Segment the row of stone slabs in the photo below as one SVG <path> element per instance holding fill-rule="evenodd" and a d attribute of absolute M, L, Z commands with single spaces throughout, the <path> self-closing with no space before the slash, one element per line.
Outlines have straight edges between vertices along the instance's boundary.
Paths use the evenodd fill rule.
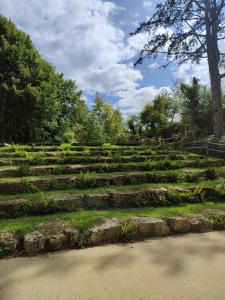
<path fill-rule="evenodd" d="M 134 217 L 130 219 L 122 221 L 116 218 L 105 218 L 101 220 L 93 227 L 82 232 L 72 227 L 69 222 L 64 221 L 60 221 L 41 223 L 38 225 L 35 231 L 26 234 L 22 237 L 18 238 L 14 232 L 8 232 L 0 234 L 0 245 L 6 249 L 8 249 L 8 254 L 15 256 L 20 255 L 32 255 L 46 251 L 56 251 L 62 249 L 76 248 L 88 246 L 95 246 L 110 243 L 125 241 L 128 237 L 132 237 L 132 240 L 139 240 L 145 238 L 156 237 L 162 237 L 174 234 L 193 232 L 205 232 L 213 230 L 213 225 L 210 219 L 202 215 L 189 217 L 173 216 L 162 219 L 158 218 L 142 217 Z M 124 230 L 126 227 L 124 222 L 129 222 L 128 231 Z"/>

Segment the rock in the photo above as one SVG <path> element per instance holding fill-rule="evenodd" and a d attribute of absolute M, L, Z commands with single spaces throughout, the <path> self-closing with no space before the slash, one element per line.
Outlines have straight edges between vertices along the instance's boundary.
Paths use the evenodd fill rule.
<path fill-rule="evenodd" d="M 167 225 L 168 225 L 171 231 L 171 232 L 180 233 L 185 233 L 190 231 L 191 227 L 189 220 L 187 218 L 178 216 L 171 216 L 166 218 Z"/>
<path fill-rule="evenodd" d="M 213 199 L 218 196 L 216 195 L 218 194 L 216 188 L 214 187 L 204 187 L 202 190 L 206 193 L 207 197 L 213 197 Z"/>
<path fill-rule="evenodd" d="M 118 175 L 110 177 L 110 185 L 121 185 L 125 184 L 126 178 L 124 175 Z"/>
<path fill-rule="evenodd" d="M 6 195 L 6 194 L 10 195 L 19 193 L 23 192 L 23 186 L 20 182 L 12 181 L 4 181 L 0 182 L 0 194 L 2 194 Z"/>
<path fill-rule="evenodd" d="M 34 175 L 50 174 L 53 174 L 56 169 L 56 167 L 54 166 L 34 166 L 36 167 L 31 167 L 30 170 L 31 174 Z"/>
<path fill-rule="evenodd" d="M 136 227 L 137 233 L 137 234 L 144 237 L 151 236 L 165 236 L 170 234 L 170 231 L 165 221 L 161 219 L 157 218 L 143 217 L 136 217 L 132 218 L 132 223 L 133 221 Z"/>
<path fill-rule="evenodd" d="M 133 174 L 128 176 L 128 179 L 129 183 L 137 184 L 139 183 L 143 184 L 141 183 L 148 183 L 149 181 L 149 175 L 146 173 L 142 173 L 144 174 Z"/>
<path fill-rule="evenodd" d="M 65 173 L 72 173 L 72 174 L 84 172 L 86 171 L 86 167 L 83 165 L 68 165 L 70 166 L 65 166 Z"/>
<path fill-rule="evenodd" d="M 13 169 L 9 168 L 11 169 L 6 169 L 0 170 L 0 176 L 3 177 L 16 177 L 18 173 L 17 170 L 18 169 Z"/>
<path fill-rule="evenodd" d="M 11 254 L 16 252 L 17 244 L 18 242 L 16 236 L 13 232 L 5 232 L 0 234 L 0 246 L 1 246 L 5 247 L 7 252 L 11 253 Z"/>
<path fill-rule="evenodd" d="M 55 201 L 58 206 L 59 209 L 68 211 L 72 211 L 83 208 L 84 202 L 84 195 L 78 194 L 71 194 L 67 193 L 65 194 L 58 195 L 56 196 L 52 196 L 51 199 Z"/>
<path fill-rule="evenodd" d="M 45 249 L 45 239 L 44 235 L 40 232 L 39 231 L 35 231 L 30 233 L 29 233 L 24 236 L 24 249 L 25 253 L 30 254 L 34 254 L 39 252 Z"/>
<path fill-rule="evenodd" d="M 21 212 L 19 211 L 24 212 L 25 208 L 31 203 L 29 200 L 25 199 L 14 199 L 16 200 L 12 200 L 0 201 L 0 216 L 3 216 L 12 217 L 16 216 Z"/>
<path fill-rule="evenodd" d="M 66 228 L 63 233 L 66 235 L 67 239 L 67 244 L 69 248 L 72 247 L 73 247 L 78 244 L 79 232 L 77 229 L 71 228 Z"/>
<path fill-rule="evenodd" d="M 96 225 L 92 228 L 87 231 L 87 238 L 88 244 L 93 245 L 100 245 L 105 243 L 116 242 L 120 240 L 121 234 L 121 226 L 119 220 L 115 218 L 111 218 L 109 219 L 103 219 L 100 224 Z"/>
<path fill-rule="evenodd" d="M 95 208 L 107 206 L 108 202 L 109 204 L 110 195 L 106 193 L 101 193 L 99 194 L 89 194 L 85 199 L 85 205 L 89 208 Z"/>
<path fill-rule="evenodd" d="M 67 245 L 67 238 L 65 234 L 63 233 L 58 233 L 56 234 L 52 234 L 48 237 L 46 241 L 46 245 L 47 249 L 51 250 L 52 251 L 56 251 L 61 249 L 65 249 Z"/>
<path fill-rule="evenodd" d="M 110 184 L 110 177 L 106 177 L 98 176 L 100 177 L 95 177 L 91 180 L 93 180 L 91 184 L 94 187 L 109 186 Z"/>
<path fill-rule="evenodd" d="M 191 228 L 189 229 L 193 232 L 206 232 L 212 230 L 212 224 L 209 219 L 204 216 L 196 216 L 189 219 L 189 220 Z"/>
<path fill-rule="evenodd" d="M 142 191 L 143 196 L 151 205 L 151 201 L 153 203 L 159 202 L 161 200 L 166 199 L 166 198 L 168 191 L 167 189 L 163 188 L 156 188 L 158 189 L 151 188 L 147 188 Z"/>
<path fill-rule="evenodd" d="M 37 228 L 43 235 L 45 239 L 45 245 L 46 249 L 54 251 L 74 246 L 77 243 L 78 239 L 78 232 L 76 229 L 72 228 L 69 222 L 63 221 L 54 221 L 52 222 L 42 223 L 37 226 Z"/>
<path fill-rule="evenodd" d="M 111 199 L 112 203 L 113 206 L 118 207 L 127 207 L 132 206 L 135 204 L 135 200 L 137 199 L 140 192 L 136 191 L 111 191 L 110 194 Z"/>

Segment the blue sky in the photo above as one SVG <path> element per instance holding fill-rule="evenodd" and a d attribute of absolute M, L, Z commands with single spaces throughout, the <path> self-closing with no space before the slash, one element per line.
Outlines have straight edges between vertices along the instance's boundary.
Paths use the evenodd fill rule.
<path fill-rule="evenodd" d="M 21 29 L 30 35 L 36 48 L 40 51 L 43 57 L 56 66 L 57 72 L 63 72 L 66 78 L 71 78 L 76 80 L 78 87 L 83 90 L 84 96 L 90 107 L 96 92 L 103 95 L 105 100 L 109 102 L 115 107 L 120 108 L 124 115 L 133 114 L 141 110 L 145 104 L 153 100 L 156 95 L 163 89 L 173 88 L 173 82 L 179 80 L 189 81 L 194 75 L 200 78 L 203 83 L 208 83 L 208 70 L 205 62 L 196 67 L 190 63 L 180 66 L 173 64 L 165 70 L 158 68 L 160 61 L 146 60 L 143 65 L 134 68 L 133 64 L 141 48 L 147 41 L 149 37 L 146 33 L 132 37 L 128 34 L 137 27 L 139 22 L 150 17 L 158 0 L 117 0 L 111 1 L 95 0 L 0 0 L 0 14 L 8 17 Z"/>

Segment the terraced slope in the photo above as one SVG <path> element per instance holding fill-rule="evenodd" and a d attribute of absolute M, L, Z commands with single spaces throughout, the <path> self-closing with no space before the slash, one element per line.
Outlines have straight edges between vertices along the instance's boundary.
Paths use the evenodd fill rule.
<path fill-rule="evenodd" d="M 163 217 L 173 214 L 198 213 L 207 208 L 225 209 L 224 203 L 225 187 L 223 183 L 223 179 L 225 172 L 225 160 L 207 157 L 190 153 L 185 153 L 174 150 L 159 150 L 151 149 L 147 146 L 109 146 L 104 147 L 58 146 L 39 147 L 31 146 L 15 146 L 0 147 L 0 233 L 4 234 L 12 230 L 17 236 L 36 229 L 38 224 L 52 221 L 67 220 L 74 226 L 83 230 L 93 225 L 101 217 L 116 217 L 120 219 L 129 218 L 137 216 L 151 216 Z M 129 233 L 129 223 L 124 226 Z M 0 255 L 1 253 L 1 235 L 0 237 Z M 79 241 L 82 245 L 82 234 Z M 19 244 L 23 244 L 23 237 Z"/>

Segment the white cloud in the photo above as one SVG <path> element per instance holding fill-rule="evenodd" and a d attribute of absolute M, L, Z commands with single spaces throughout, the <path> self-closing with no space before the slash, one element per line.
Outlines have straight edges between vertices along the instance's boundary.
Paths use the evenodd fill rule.
<path fill-rule="evenodd" d="M 143 5 L 144 8 L 148 9 L 153 7 L 153 4 L 151 0 L 144 0 Z"/>
<path fill-rule="evenodd" d="M 148 65 L 149 70 L 150 69 L 154 69 L 152 70 L 157 69 L 160 67 L 160 66 L 161 65 L 156 62 L 154 62 Z"/>
<path fill-rule="evenodd" d="M 175 79 L 179 81 L 181 81 L 190 82 L 194 76 L 195 77 L 198 78 L 202 84 L 204 84 L 208 85 L 209 83 L 209 77 L 208 64 L 206 59 L 203 59 L 198 65 L 191 63 L 193 62 L 188 62 L 179 66 L 178 68 L 174 69 L 173 74 Z"/>
<path fill-rule="evenodd" d="M 147 35 L 143 33 L 136 36 L 126 38 L 125 34 L 118 25 L 113 22 L 112 17 L 122 9 L 113 2 L 108 2 L 101 0 L 87 0 L 83 1 L 79 0 L 19 0 L 0 0 L 0 13 L 10 18 L 20 28 L 30 35 L 36 47 L 48 61 L 55 65 L 58 72 L 64 72 L 66 78 L 72 78 L 77 81 L 78 87 L 89 93 L 93 93 L 98 92 L 112 94 L 120 99 L 118 103 L 122 108 L 128 106 L 130 110 L 136 111 L 143 107 L 144 104 L 152 100 L 159 90 L 152 87 L 147 87 L 141 88 L 139 83 L 143 78 L 141 71 L 133 68 L 133 66 L 128 60 L 134 62 L 134 58 L 147 41 Z M 144 6 L 150 7 L 151 1 L 144 1 Z"/>
<path fill-rule="evenodd" d="M 119 92 L 119 97 L 120 95 L 121 99 L 118 103 L 119 108 L 123 111 L 124 114 L 131 114 L 135 113 L 140 112 L 145 105 L 150 102 L 152 102 L 157 95 L 164 90 L 170 91 L 172 90 L 168 87 L 162 87 L 158 89 L 153 86 L 148 86 L 150 87 L 146 87 L 137 89 L 132 89 L 128 91 L 123 91 Z"/>

